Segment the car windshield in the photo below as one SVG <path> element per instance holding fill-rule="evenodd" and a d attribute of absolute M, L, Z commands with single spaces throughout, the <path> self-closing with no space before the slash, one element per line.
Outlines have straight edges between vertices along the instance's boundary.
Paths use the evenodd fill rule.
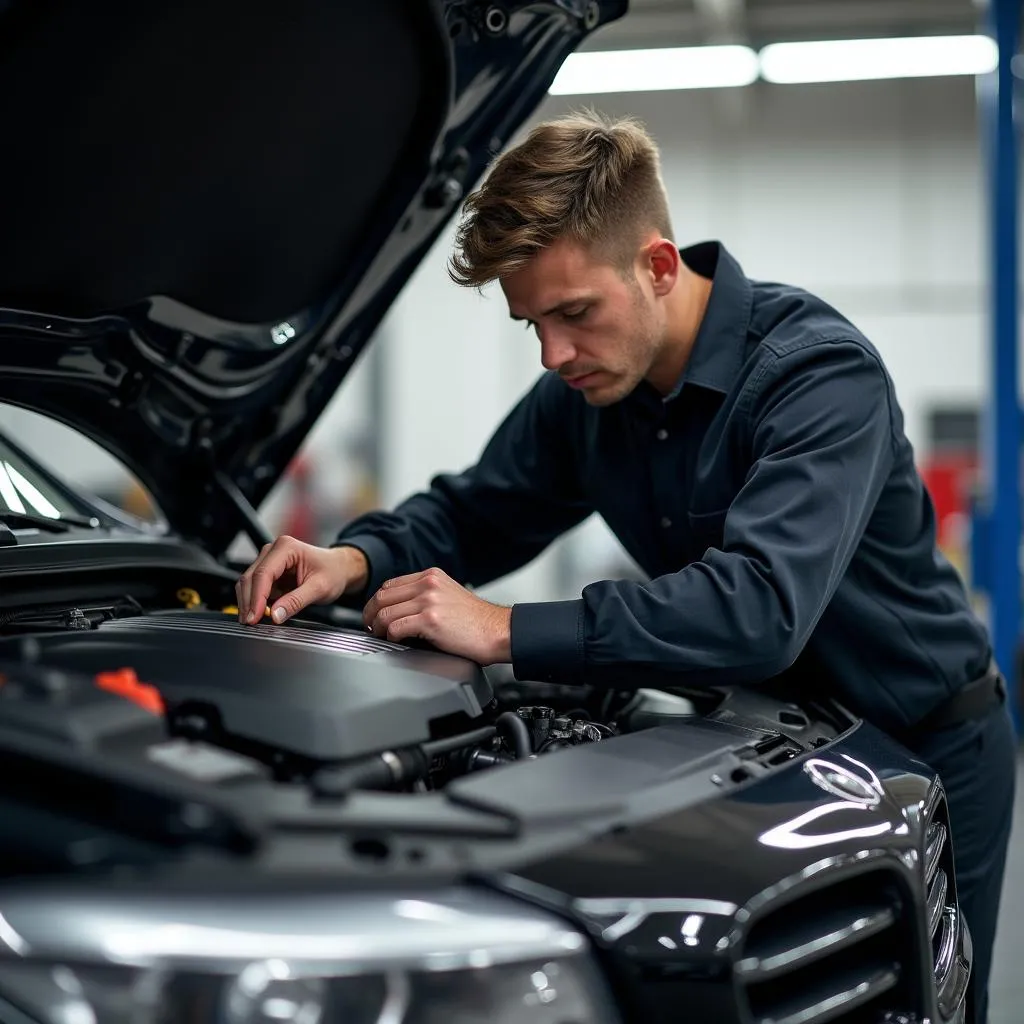
<path fill-rule="evenodd" d="M 12 529 L 36 527 L 52 531 L 61 525 L 97 525 L 92 521 L 98 517 L 101 525 L 116 525 L 163 531 L 165 524 L 159 508 L 129 469 L 114 455 L 75 428 L 44 415 L 0 402 L 0 515 L 4 524 Z"/>
<path fill-rule="evenodd" d="M 23 517 L 26 525 L 33 519 L 78 521 L 90 519 L 92 513 L 83 503 L 79 503 L 71 493 L 22 452 L 2 434 L 0 434 L 0 516 L 9 519 L 11 525 L 16 525 L 17 517 Z"/>

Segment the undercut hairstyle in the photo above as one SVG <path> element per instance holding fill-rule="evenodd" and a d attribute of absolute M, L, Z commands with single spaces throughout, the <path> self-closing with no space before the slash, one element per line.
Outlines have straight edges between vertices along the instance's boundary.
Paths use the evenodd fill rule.
<path fill-rule="evenodd" d="M 631 118 L 610 120 L 589 111 L 538 124 L 525 139 L 498 158 L 482 186 L 466 199 L 449 268 L 450 277 L 460 285 L 477 288 L 520 269 L 542 249 L 563 238 L 583 244 L 597 256 L 624 270 L 631 264 L 643 236 L 653 230 L 674 241 L 657 145 L 642 125 Z"/>

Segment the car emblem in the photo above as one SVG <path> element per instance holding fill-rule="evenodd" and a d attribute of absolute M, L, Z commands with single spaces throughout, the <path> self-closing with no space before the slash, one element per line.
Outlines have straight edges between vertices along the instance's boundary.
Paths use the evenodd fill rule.
<path fill-rule="evenodd" d="M 875 807 L 881 802 L 881 794 L 878 788 L 857 774 L 849 767 L 819 758 L 813 758 L 804 763 L 804 771 L 820 788 L 834 796 L 868 807 Z"/>

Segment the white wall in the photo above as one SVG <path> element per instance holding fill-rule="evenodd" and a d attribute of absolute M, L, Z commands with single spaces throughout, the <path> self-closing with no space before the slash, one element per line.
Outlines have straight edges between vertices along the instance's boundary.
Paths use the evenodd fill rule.
<path fill-rule="evenodd" d="M 790 87 L 762 84 L 737 92 L 657 93 L 548 100 L 536 117 L 553 116 L 577 106 L 592 105 L 610 113 L 640 116 L 659 141 L 679 245 L 713 237 L 723 240 L 751 276 L 786 281 L 817 291 L 855 321 L 877 343 L 896 381 L 911 441 L 920 446 L 932 402 L 980 402 L 987 382 L 986 213 L 973 81 L 966 78 Z M 449 232 L 410 282 L 389 318 L 384 347 L 387 373 L 385 497 L 392 501 L 425 484 L 431 472 L 462 466 L 474 458 L 491 430 L 540 369 L 535 338 L 509 322 L 500 290 L 484 298 L 451 285 L 444 271 L 452 239 Z M 569 586 L 550 559 L 492 592 L 508 599 L 562 593 Z M 587 528 L 593 548 L 607 543 L 598 528 Z"/>

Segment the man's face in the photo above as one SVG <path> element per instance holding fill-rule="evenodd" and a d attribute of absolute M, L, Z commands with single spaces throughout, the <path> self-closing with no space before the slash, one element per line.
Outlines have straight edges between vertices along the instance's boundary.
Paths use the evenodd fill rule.
<path fill-rule="evenodd" d="M 599 260 L 580 244 L 561 239 L 541 251 L 524 267 L 500 280 L 513 319 L 525 321 L 534 328 L 541 343 L 541 361 L 544 367 L 558 372 L 567 385 L 580 390 L 589 404 L 604 407 L 625 398 L 648 373 L 661 347 L 665 331 L 662 312 L 652 294 L 648 295 L 632 267 L 626 271 Z"/>

